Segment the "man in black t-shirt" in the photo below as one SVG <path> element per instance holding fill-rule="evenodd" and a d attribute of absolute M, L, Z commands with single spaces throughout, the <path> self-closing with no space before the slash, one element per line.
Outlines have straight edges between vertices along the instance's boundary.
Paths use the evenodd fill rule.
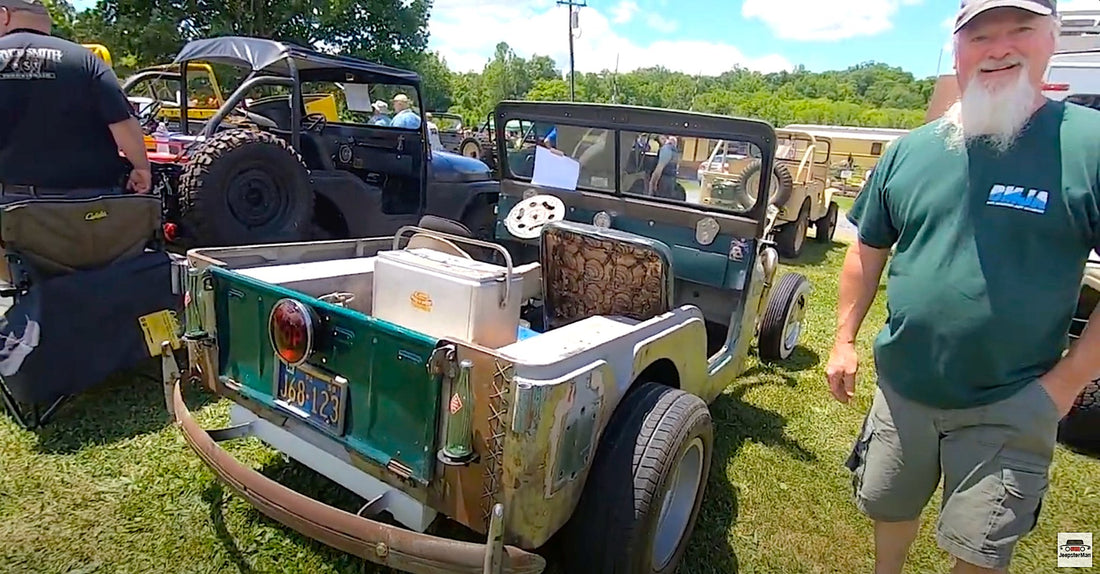
<path fill-rule="evenodd" d="M 82 46 L 50 35 L 51 19 L 41 0 L 0 0 L 0 204 L 31 196 L 83 197 L 122 192 L 123 182 L 130 191 L 147 193 L 152 179 L 142 130 L 114 72 L 104 61 Z"/>

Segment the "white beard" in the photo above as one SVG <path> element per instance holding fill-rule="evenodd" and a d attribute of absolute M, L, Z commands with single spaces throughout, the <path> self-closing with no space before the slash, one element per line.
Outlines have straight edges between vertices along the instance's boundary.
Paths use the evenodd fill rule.
<path fill-rule="evenodd" d="M 993 92 L 977 77 L 982 72 L 975 72 L 960 100 L 951 106 L 944 114 L 947 143 L 949 149 L 961 149 L 968 140 L 985 139 L 1000 153 L 1010 148 L 1033 113 L 1037 90 L 1030 82 L 1026 63 L 1021 60 L 1015 80 Z"/>

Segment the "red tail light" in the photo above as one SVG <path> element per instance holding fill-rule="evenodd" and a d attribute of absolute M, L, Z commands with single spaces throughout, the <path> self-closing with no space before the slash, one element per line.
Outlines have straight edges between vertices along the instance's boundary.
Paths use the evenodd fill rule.
<path fill-rule="evenodd" d="M 1045 83 L 1041 86 L 1043 91 L 1068 91 L 1070 87 L 1069 83 Z"/>
<path fill-rule="evenodd" d="M 296 366 L 305 362 L 312 352 L 314 343 L 314 330 L 315 322 L 313 314 L 309 308 L 301 302 L 291 299 L 282 299 L 276 303 L 271 312 L 269 319 L 269 329 L 271 344 L 280 360 L 289 366 Z"/>

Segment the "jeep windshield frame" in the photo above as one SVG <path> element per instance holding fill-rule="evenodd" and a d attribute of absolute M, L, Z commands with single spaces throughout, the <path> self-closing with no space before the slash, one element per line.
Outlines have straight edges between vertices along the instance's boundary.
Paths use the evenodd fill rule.
<path fill-rule="evenodd" d="M 417 110 L 424 110 L 420 76 L 415 72 L 342 55 L 328 54 L 290 43 L 260 38 L 237 36 L 226 36 L 194 40 L 183 46 L 171 63 L 179 67 L 179 75 L 183 86 L 187 86 L 189 65 L 195 61 L 247 68 L 249 73 L 233 93 L 225 99 L 222 109 L 208 122 L 207 129 L 212 132 L 228 111 L 242 101 L 247 91 L 260 85 L 282 85 L 291 88 L 291 108 L 292 120 L 291 145 L 299 149 L 302 117 L 305 107 L 301 86 L 303 82 L 385 83 L 407 85 L 414 91 Z M 419 129 L 422 151 L 428 159 L 431 153 L 426 121 L 421 121 Z M 180 98 L 181 131 L 189 134 L 187 94 Z"/>
<path fill-rule="evenodd" d="M 502 101 L 493 113 L 496 152 L 501 159 L 497 176 L 503 181 L 530 185 L 531 178 L 515 174 L 509 161 L 509 142 L 505 135 L 510 121 L 529 122 L 545 122 L 549 124 L 609 131 L 609 141 L 614 141 L 614 185 L 609 189 L 578 188 L 570 193 L 594 194 L 617 199 L 660 203 L 701 213 L 715 213 L 726 217 L 751 221 L 756 224 L 756 237 L 761 237 L 767 217 L 768 202 L 757 199 L 750 209 L 737 211 L 717 206 L 623 192 L 621 183 L 623 158 L 621 140 L 623 134 L 635 132 L 649 134 L 674 134 L 678 137 L 693 137 L 702 139 L 742 141 L 754 145 L 760 154 L 761 172 L 770 176 L 760 178 L 757 198 L 764 197 L 774 165 L 777 139 L 775 128 L 766 121 L 713 114 L 618 104 L 571 102 Z"/>

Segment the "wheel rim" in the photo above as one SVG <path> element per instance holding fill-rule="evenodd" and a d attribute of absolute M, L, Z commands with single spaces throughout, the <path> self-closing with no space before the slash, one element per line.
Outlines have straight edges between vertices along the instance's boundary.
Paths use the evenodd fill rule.
<path fill-rule="evenodd" d="M 262 170 L 252 168 L 241 172 L 233 178 L 227 187 L 227 197 L 229 210 L 237 220 L 249 227 L 258 227 L 269 223 L 278 217 L 285 208 L 286 201 L 280 187 L 269 174 Z"/>
<path fill-rule="evenodd" d="M 800 217 L 797 228 L 797 232 L 794 241 L 794 245 L 795 251 L 799 251 L 803 245 L 808 227 L 807 219 Z"/>
<path fill-rule="evenodd" d="M 696 436 L 689 445 L 675 467 L 675 473 L 669 481 L 670 486 L 665 496 L 658 521 L 653 549 L 653 560 L 656 571 L 665 568 L 671 560 L 683 538 L 692 514 L 703 477 L 703 462 L 704 456 L 702 439 Z"/>
<path fill-rule="evenodd" d="M 793 350 L 796 345 L 801 333 L 806 308 L 804 295 L 800 294 L 792 302 L 790 310 L 788 308 L 787 319 L 784 328 L 783 343 L 784 351 L 788 353 Z"/>

